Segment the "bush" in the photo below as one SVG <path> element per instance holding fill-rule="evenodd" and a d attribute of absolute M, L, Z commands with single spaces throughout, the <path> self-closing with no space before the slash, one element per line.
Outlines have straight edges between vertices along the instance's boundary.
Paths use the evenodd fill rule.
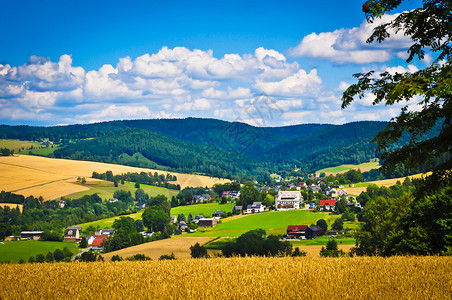
<path fill-rule="evenodd" d="M 52 252 L 50 250 L 46 255 L 46 262 L 52 262 L 54 261 L 54 257 Z"/>
<path fill-rule="evenodd" d="M 339 218 L 335 220 L 332 226 L 332 229 L 335 230 L 343 230 L 343 226 L 344 222 L 342 218 Z"/>
<path fill-rule="evenodd" d="M 152 260 L 151 258 L 146 256 L 147 255 L 141 254 L 136 254 L 132 256 L 127 258 L 127 260 L 132 261 L 147 261 Z M 173 255 L 174 257 L 174 254 Z"/>
<path fill-rule="evenodd" d="M 44 231 L 41 236 L 41 239 L 45 241 L 63 241 L 63 235 L 60 234 L 56 232 L 50 231 Z"/>
<path fill-rule="evenodd" d="M 73 255 L 73 253 L 66 247 L 64 247 L 62 251 L 65 258 L 71 258 Z"/>
<path fill-rule="evenodd" d="M 112 262 L 119 261 L 123 261 L 123 258 L 118 255 L 113 255 L 115 256 L 112 256 L 111 260 Z"/>
<path fill-rule="evenodd" d="M 196 244 L 190 247 L 191 255 L 192 258 L 201 258 L 206 257 L 208 256 L 207 251 L 207 249 L 203 247 L 203 246 L 198 243 L 196 243 Z"/>
<path fill-rule="evenodd" d="M 292 257 L 303 257 L 307 255 L 307 252 L 303 251 L 300 251 L 299 247 L 296 247 L 292 254 Z"/>
<path fill-rule="evenodd" d="M 45 258 L 46 259 L 44 255 L 43 254 L 39 254 L 37 255 L 36 256 L 36 262 L 41 263 L 45 262 Z"/>
<path fill-rule="evenodd" d="M 60 249 L 56 249 L 53 254 L 55 261 L 60 262 L 58 261 L 63 261 L 65 258 L 63 251 Z"/>
<path fill-rule="evenodd" d="M 174 253 L 172 253 L 169 255 L 165 254 L 160 256 L 159 260 L 174 260 L 176 259 Z"/>
<path fill-rule="evenodd" d="M 30 256 L 28 260 L 29 263 L 35 263 L 36 261 L 35 257 L 34 256 Z"/>

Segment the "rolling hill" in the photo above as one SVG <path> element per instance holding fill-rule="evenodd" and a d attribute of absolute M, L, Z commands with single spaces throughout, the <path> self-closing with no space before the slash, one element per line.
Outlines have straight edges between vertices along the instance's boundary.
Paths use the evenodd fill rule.
<path fill-rule="evenodd" d="M 385 127 L 388 123 L 368 121 L 355 122 L 342 125 L 316 124 L 306 124 L 278 127 L 257 127 L 242 123 L 200 118 L 188 118 L 184 119 L 161 119 L 116 121 L 82 125 L 43 127 L 0 125 L 0 138 L 30 140 L 46 138 L 60 143 L 61 147 L 48 156 L 52 157 L 113 163 L 139 167 L 152 168 L 174 172 L 199 173 L 238 180 L 257 180 L 264 181 L 269 178 L 269 174 L 282 171 L 289 172 L 297 168 L 304 172 L 314 172 L 319 169 L 344 164 L 358 164 L 376 157 L 375 151 L 376 145 L 370 143 L 377 133 Z"/>

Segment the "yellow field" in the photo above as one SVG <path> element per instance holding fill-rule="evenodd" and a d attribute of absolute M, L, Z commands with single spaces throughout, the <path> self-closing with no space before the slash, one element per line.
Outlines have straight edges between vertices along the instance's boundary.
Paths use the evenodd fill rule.
<path fill-rule="evenodd" d="M 19 207 L 19 209 L 22 213 L 23 209 L 23 205 L 21 204 L 4 203 L 0 203 L 0 207 L 10 207 L 12 209 L 18 207 Z"/>
<path fill-rule="evenodd" d="M 325 246 L 319 245 L 307 245 L 303 246 L 294 246 L 294 250 L 296 247 L 300 248 L 300 250 L 304 251 L 307 253 L 307 257 L 316 258 L 320 257 L 320 252 L 322 247 L 326 247 Z M 355 245 L 338 245 L 338 249 L 341 250 L 343 250 L 345 252 L 350 252 L 351 247 L 355 247 Z"/>
<path fill-rule="evenodd" d="M 189 247 L 197 243 L 201 245 L 213 239 L 212 237 L 175 237 L 173 238 L 165 239 L 139 245 L 104 254 L 105 260 L 110 260 L 113 255 L 118 255 L 124 258 L 132 256 L 136 254 L 144 254 L 154 260 L 158 260 L 161 255 L 174 253 L 175 257 L 178 259 L 185 259 L 191 257 Z"/>
<path fill-rule="evenodd" d="M 374 184 L 380 187 L 383 186 L 389 187 L 395 185 L 399 180 L 401 184 L 405 179 L 405 177 L 401 178 L 387 179 L 383 180 L 373 181 L 367 182 L 370 184 Z M 355 187 L 353 188 L 347 188 L 345 189 L 348 194 L 353 195 L 360 195 L 362 191 L 366 191 L 367 187 Z M 412 179 L 414 179 L 419 178 L 424 176 L 424 174 L 415 174 L 417 175 L 406 176 Z"/>
<path fill-rule="evenodd" d="M 169 173 L 177 176 L 177 182 L 183 188 L 189 186 L 211 186 L 216 183 L 224 183 L 230 181 L 226 179 L 221 179 L 205 176 L 170 172 L 102 163 L 49 158 L 34 156 L 16 155 L 13 157 L 0 157 L 0 191 L 3 190 L 12 192 L 26 196 L 32 195 L 36 197 L 43 196 L 45 200 L 53 200 L 72 193 L 88 190 L 88 188 L 84 186 L 73 184 L 78 177 L 91 177 L 93 171 L 103 173 L 110 169 L 115 174 L 131 172 L 157 172 L 160 174 L 165 174 Z"/>
<path fill-rule="evenodd" d="M 332 299 L 451 299 L 452 291 L 452 257 L 393 257 L 389 258 L 375 257 L 343 258 L 267 258 L 250 257 L 244 258 L 189 259 L 185 260 L 137 262 L 59 263 L 49 264 L 1 264 L 0 299 L 6 299 Z"/>

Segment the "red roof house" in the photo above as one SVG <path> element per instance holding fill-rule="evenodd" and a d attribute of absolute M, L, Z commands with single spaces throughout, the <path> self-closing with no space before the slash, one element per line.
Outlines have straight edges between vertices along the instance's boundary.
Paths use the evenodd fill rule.
<path fill-rule="evenodd" d="M 91 246 L 92 246 L 91 250 L 103 250 L 103 245 L 102 247 L 104 240 L 109 236 L 107 235 L 98 235 L 93 241 Z"/>
<path fill-rule="evenodd" d="M 320 204 L 319 204 L 322 209 L 323 207 L 327 210 L 331 210 L 330 209 L 334 210 L 335 208 L 335 204 L 336 200 L 328 199 L 330 200 L 320 200 Z"/>
<path fill-rule="evenodd" d="M 305 236 L 306 231 L 308 227 L 307 225 L 289 225 L 287 228 L 287 236 L 290 236 L 298 238 L 304 238 Z"/>

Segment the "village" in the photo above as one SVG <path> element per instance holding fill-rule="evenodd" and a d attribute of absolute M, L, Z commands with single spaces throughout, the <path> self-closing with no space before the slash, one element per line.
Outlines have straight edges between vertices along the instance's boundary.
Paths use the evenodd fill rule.
<path fill-rule="evenodd" d="M 321 179 L 317 179 L 314 183 L 312 179 L 307 183 L 303 181 L 282 183 L 271 186 L 262 186 L 257 189 L 261 193 L 265 193 L 273 200 L 269 202 L 267 197 L 265 202 L 253 202 L 245 206 L 236 204 L 241 203 L 241 190 L 222 191 L 218 198 L 214 198 L 212 189 L 207 189 L 199 195 L 194 195 L 192 200 L 186 207 L 195 207 L 200 204 L 219 202 L 224 202 L 233 204 L 231 211 L 216 210 L 209 215 L 198 214 L 194 216 L 190 213 L 187 217 L 182 214 L 171 216 L 170 222 L 174 228 L 174 236 L 193 233 L 199 231 L 204 232 L 209 228 L 213 228 L 226 219 L 235 216 L 245 217 L 256 214 L 265 214 L 270 212 L 305 211 L 314 213 L 321 212 L 335 214 L 343 213 L 345 210 L 358 211 L 362 209 L 361 204 L 357 202 L 355 197 L 348 195 L 344 186 L 327 183 Z M 115 235 L 115 230 L 111 228 L 96 228 L 92 234 L 83 234 L 83 226 L 69 226 L 64 231 L 64 241 L 76 242 L 87 251 L 90 250 L 98 252 L 104 251 L 103 243 L 106 239 Z M 302 219 L 299 223 L 287 225 L 284 235 L 279 236 L 281 240 L 294 241 L 309 239 L 314 239 L 325 234 L 334 237 L 341 232 L 336 228 L 327 229 L 316 224 L 304 224 Z M 22 231 L 20 236 L 7 236 L 4 241 L 21 240 L 42 240 L 43 231 Z M 151 231 L 147 231 L 143 229 L 139 233 L 144 237 L 152 237 L 155 233 Z M 146 209 L 146 201 L 140 201 L 134 205 L 139 209 Z M 60 208 L 64 208 L 66 202 L 61 199 L 58 203 Z M 106 202 L 115 204 L 119 199 L 113 198 Z M 340 210 L 336 209 L 338 201 L 343 206 Z M 303 194 L 309 199 L 304 199 Z M 93 231 L 92 227 L 87 231 Z"/>

